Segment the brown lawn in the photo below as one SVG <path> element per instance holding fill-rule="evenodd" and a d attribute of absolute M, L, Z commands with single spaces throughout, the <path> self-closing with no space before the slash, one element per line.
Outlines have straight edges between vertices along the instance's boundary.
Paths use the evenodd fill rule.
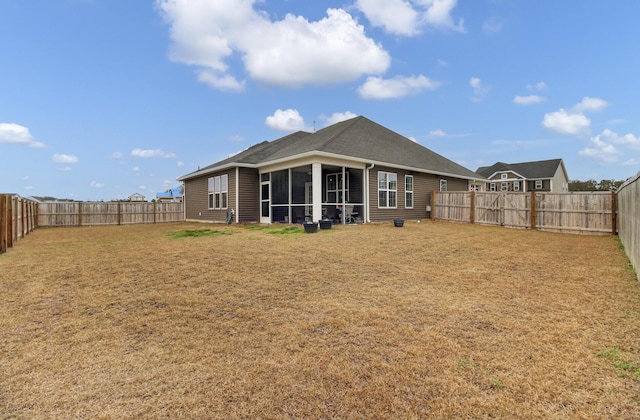
<path fill-rule="evenodd" d="M 640 288 L 616 237 L 581 236 L 425 221 L 419 223 L 408 221 L 402 229 L 389 224 L 343 226 L 311 235 L 276 227 L 178 224 L 38 229 L 0 257 L 0 418 L 132 418 L 463 418 L 640 418 Z M 210 229 L 210 236 L 176 238 L 169 235 L 187 229 Z"/>

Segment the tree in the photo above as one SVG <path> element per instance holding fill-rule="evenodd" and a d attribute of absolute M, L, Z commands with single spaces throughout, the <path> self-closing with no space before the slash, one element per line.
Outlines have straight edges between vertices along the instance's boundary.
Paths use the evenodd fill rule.
<path fill-rule="evenodd" d="M 569 191 L 616 191 L 625 181 L 606 180 L 602 180 L 598 182 L 592 179 L 586 181 L 574 180 L 569 181 Z"/>

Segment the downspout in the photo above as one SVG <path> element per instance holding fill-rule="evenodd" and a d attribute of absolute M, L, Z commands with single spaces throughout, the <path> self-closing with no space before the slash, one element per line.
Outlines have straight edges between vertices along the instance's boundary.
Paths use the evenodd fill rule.
<path fill-rule="evenodd" d="M 370 170 L 374 168 L 375 164 L 373 162 L 370 166 L 366 168 L 365 187 L 365 201 L 364 205 L 365 209 L 365 219 L 366 223 L 370 223 L 371 222 L 370 217 L 370 201 L 369 197 L 370 191 L 369 193 L 370 177 Z"/>
<path fill-rule="evenodd" d="M 186 200 L 186 182 L 183 181 L 182 186 L 183 184 L 183 193 L 182 197 L 183 205 L 183 221 L 187 221 Z"/>
<path fill-rule="evenodd" d="M 236 167 L 235 192 L 235 223 L 238 223 L 239 219 L 239 167 Z"/>

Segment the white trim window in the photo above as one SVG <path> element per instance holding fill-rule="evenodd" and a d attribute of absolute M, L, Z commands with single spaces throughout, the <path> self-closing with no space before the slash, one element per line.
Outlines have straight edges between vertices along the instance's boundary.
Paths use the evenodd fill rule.
<path fill-rule="evenodd" d="M 228 205 L 228 175 L 224 174 L 219 176 L 208 178 L 208 205 L 209 209 L 226 209 Z"/>
<path fill-rule="evenodd" d="M 397 174 L 395 173 L 384 172 L 380 171 L 378 174 L 378 208 L 397 208 Z"/>
<path fill-rule="evenodd" d="M 501 191 L 504 192 L 508 191 L 509 189 L 508 182 L 502 182 L 501 185 Z"/>
<path fill-rule="evenodd" d="M 541 180 L 536 180 L 535 183 L 535 189 L 539 189 L 538 190 L 543 188 L 543 181 Z"/>
<path fill-rule="evenodd" d="M 409 209 L 413 208 L 413 199 L 414 183 L 414 179 L 413 175 L 406 175 L 405 178 L 405 208 L 409 208 Z"/>
<path fill-rule="evenodd" d="M 446 192 L 447 190 L 447 180 L 443 179 L 441 179 L 440 182 L 440 191 L 442 192 Z"/>
<path fill-rule="evenodd" d="M 493 182 L 491 183 L 490 184 L 490 191 L 492 192 L 496 192 L 496 184 L 497 183 Z"/>
<path fill-rule="evenodd" d="M 501 174 L 501 179 L 504 180 L 508 179 L 508 174 L 504 173 Z"/>
<path fill-rule="evenodd" d="M 519 191 L 520 189 L 520 185 L 519 181 L 514 181 L 513 184 L 513 191 Z"/>

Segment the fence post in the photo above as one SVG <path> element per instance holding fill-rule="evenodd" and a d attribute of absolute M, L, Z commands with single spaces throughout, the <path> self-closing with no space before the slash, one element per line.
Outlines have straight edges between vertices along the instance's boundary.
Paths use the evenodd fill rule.
<path fill-rule="evenodd" d="M 153 201 L 153 222 L 155 225 L 156 221 L 156 201 Z"/>
<path fill-rule="evenodd" d="M 530 223 L 531 229 L 536 229 L 536 222 L 537 224 L 536 215 L 536 196 L 535 192 L 531 191 L 530 194 Z"/>
<path fill-rule="evenodd" d="M 436 202 L 436 191 L 434 190 L 432 191 L 431 210 L 431 220 L 436 220 L 435 212 L 436 208 L 435 204 Z"/>
<path fill-rule="evenodd" d="M 121 225 L 121 203 L 119 200 L 117 203 L 117 225 Z"/>
<path fill-rule="evenodd" d="M 475 220 L 475 191 L 471 191 L 470 194 L 470 224 L 474 224 Z"/>
<path fill-rule="evenodd" d="M 21 201 L 21 214 L 22 220 L 21 227 L 22 229 L 21 236 L 23 239 L 25 238 L 27 233 L 26 214 L 26 208 L 27 202 L 24 198 Z"/>
<path fill-rule="evenodd" d="M 7 207 L 7 196 L 3 194 L 0 194 L 0 254 L 7 252 L 7 218 L 8 214 Z"/>
<path fill-rule="evenodd" d="M 615 191 L 611 191 L 611 201 L 612 223 L 612 233 L 613 235 L 617 235 L 617 195 Z"/>

